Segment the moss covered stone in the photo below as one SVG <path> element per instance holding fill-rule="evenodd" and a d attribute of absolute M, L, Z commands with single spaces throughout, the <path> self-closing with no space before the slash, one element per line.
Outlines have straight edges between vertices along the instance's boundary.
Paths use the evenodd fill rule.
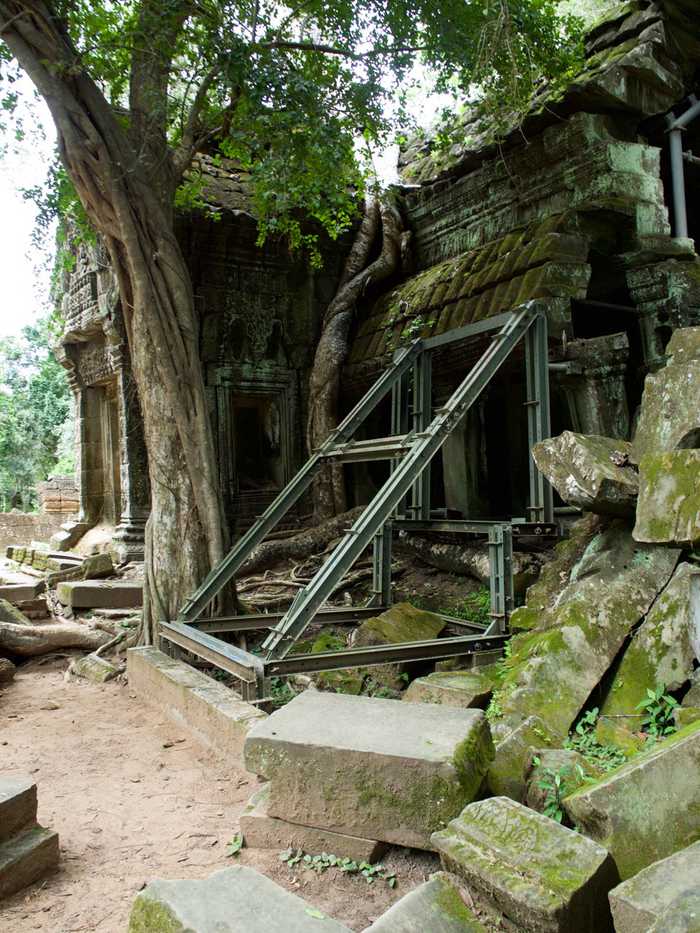
<path fill-rule="evenodd" d="M 301 898 L 291 894 L 260 873 L 246 866 L 234 866 L 217 872 L 202 880 L 157 880 L 151 883 L 136 897 L 129 920 L 128 933 L 271 933 L 349 933 L 347 928 L 314 908 Z"/>
<path fill-rule="evenodd" d="M 495 757 L 489 769 L 487 780 L 491 793 L 508 797 L 519 802 L 523 800 L 526 790 L 527 778 L 526 774 L 534 749 L 555 748 L 561 745 L 565 736 L 550 729 L 543 720 L 536 716 L 530 716 L 496 744 Z"/>
<path fill-rule="evenodd" d="M 486 933 L 486 929 L 467 906 L 452 877 L 442 872 L 437 872 L 427 881 L 404 896 L 391 907 L 364 932 L 366 933 Z"/>
<path fill-rule="evenodd" d="M 570 819 L 585 834 L 607 848 L 613 856 L 623 879 L 629 878 L 653 863 L 700 839 L 700 783 L 697 778 L 700 767 L 700 721 L 684 728 L 595 783 L 581 788 L 564 800 L 564 807 Z"/>
<path fill-rule="evenodd" d="M 245 748 L 245 767 L 271 781 L 268 815 L 301 824 L 402 845 L 429 848 L 431 833 L 445 824 L 477 795 L 495 751 L 483 711 L 424 704 L 407 704 L 391 700 L 307 691 L 269 717 L 269 728 L 253 729 Z"/>
<path fill-rule="evenodd" d="M 655 924 L 676 919 L 681 920 L 685 909 L 682 905 L 688 895 L 700 896 L 700 841 L 662 860 L 656 862 L 612 890 L 609 897 L 616 930 L 620 933 L 645 933 L 658 928 Z M 700 929 L 700 899 L 695 899 L 694 916 L 685 917 L 685 922 L 661 927 L 676 933 L 691 933 Z"/>
<path fill-rule="evenodd" d="M 640 488 L 634 536 L 636 540 L 643 542 L 690 546 L 700 541 L 700 449 L 682 449 L 663 453 L 650 453 L 643 456 L 640 462 Z M 700 426 L 698 435 L 700 444 Z"/>
<path fill-rule="evenodd" d="M 467 708 L 471 707 L 485 708 L 493 690 L 493 679 L 487 674 L 475 670 L 473 671 L 438 672 L 412 681 L 402 698 L 405 702 L 430 703 Z"/>
<path fill-rule="evenodd" d="M 593 690 L 610 667 L 631 630 L 648 611 L 656 596 L 666 586 L 680 554 L 672 549 L 636 545 L 631 536 L 629 527 L 623 520 L 615 520 L 591 540 L 582 557 L 571 572 L 569 582 L 546 615 L 545 627 L 517 635 L 511 641 L 511 657 L 504 663 L 503 678 L 495 696 L 501 715 L 498 721 L 498 735 L 503 738 L 530 716 L 537 716 L 555 733 L 565 736 Z"/>
<path fill-rule="evenodd" d="M 473 896 L 507 917 L 520 930 L 541 933 L 604 933 L 613 929 L 607 901 L 607 892 L 619 880 L 614 864 L 605 849 L 554 821 L 505 797 L 495 797 L 471 804 L 446 829 L 433 835 L 433 843 L 445 868 L 464 880 Z"/>
<path fill-rule="evenodd" d="M 555 548 L 553 558 L 545 563 L 538 579 L 528 590 L 525 605 L 516 609 L 510 617 L 509 626 L 512 632 L 516 633 L 546 627 L 550 612 L 568 583 L 573 568 L 580 560 L 591 541 L 601 530 L 604 524 L 604 519 L 592 513 L 588 513 L 573 524 L 568 537 L 558 543 Z"/>
<path fill-rule="evenodd" d="M 635 633 L 612 680 L 611 687 L 601 707 L 601 714 L 606 717 L 621 717 L 621 723 L 632 732 L 641 727 L 642 717 L 636 706 L 646 698 L 646 691 L 661 685 L 670 690 L 678 690 L 691 677 L 694 668 L 695 650 L 691 640 L 695 625 L 689 585 L 694 577 L 700 581 L 700 567 L 683 562 L 676 570 L 671 580 L 655 602 L 647 617 Z"/>
<path fill-rule="evenodd" d="M 628 457 L 630 448 L 629 443 L 623 440 L 592 435 L 586 435 L 565 431 L 560 435 L 535 445 L 532 450 L 533 457 L 539 469 L 554 487 L 565 502 L 585 510 L 606 515 L 634 515 L 638 489 L 638 475 L 632 466 L 617 466 L 616 458 Z"/>

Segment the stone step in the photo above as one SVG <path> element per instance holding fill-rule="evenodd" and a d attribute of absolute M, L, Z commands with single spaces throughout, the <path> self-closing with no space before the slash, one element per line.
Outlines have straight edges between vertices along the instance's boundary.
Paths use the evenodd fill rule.
<path fill-rule="evenodd" d="M 246 768 L 271 781 L 268 814 L 295 823 L 402 845 L 430 849 L 430 835 L 458 814 L 477 794 L 495 750 L 483 711 L 312 691 L 306 691 L 251 729 L 244 747 Z"/>
<path fill-rule="evenodd" d="M 290 893 L 254 869 L 240 865 L 221 870 L 202 880 L 157 880 L 150 883 L 135 899 L 128 928 L 129 933 L 252 933 L 351 933 L 348 929 L 302 899 Z"/>
<path fill-rule="evenodd" d="M 5 841 L 19 832 L 35 824 L 37 813 L 37 789 L 36 784 L 29 775 L 21 774 L 0 775 L 0 843 Z"/>
<path fill-rule="evenodd" d="M 31 579 L 31 582 L 21 583 L 11 583 L 0 585 L 0 598 L 8 601 L 14 604 L 36 600 L 34 599 L 45 590 L 45 585 L 43 581 Z"/>
<path fill-rule="evenodd" d="M 336 833 L 327 830 L 295 824 L 282 819 L 269 816 L 268 810 L 270 786 L 268 782 L 257 790 L 250 799 L 240 818 L 240 829 L 248 848 L 274 849 L 280 851 L 289 848 L 300 849 L 306 854 L 319 854 L 324 852 L 341 857 L 345 857 L 361 862 L 373 863 L 379 860 L 387 849 L 386 844 L 365 838 Z"/>
<path fill-rule="evenodd" d="M 38 880 L 57 866 L 59 855 L 59 845 L 58 834 L 35 824 L 34 827 L 25 830 L 0 844 L 0 899 L 11 895 Z"/>
<path fill-rule="evenodd" d="M 58 584 L 57 591 L 58 599 L 63 605 L 73 609 L 110 608 L 136 608 L 142 606 L 143 592 L 143 584 L 137 581 L 87 580 L 63 582 Z"/>
<path fill-rule="evenodd" d="M 505 797 L 495 797 L 470 804 L 445 830 L 434 835 L 433 842 L 445 869 L 454 873 L 465 882 L 475 900 L 498 914 L 502 914 L 520 930 L 529 933 L 612 933 L 612 921 L 607 895 L 619 878 L 613 859 L 604 848 L 559 823 Z"/>
<path fill-rule="evenodd" d="M 393 905 L 367 929 L 363 933 L 487 933 L 487 929 L 467 906 L 452 878 L 444 872 L 438 872 L 427 881 L 403 897 Z"/>

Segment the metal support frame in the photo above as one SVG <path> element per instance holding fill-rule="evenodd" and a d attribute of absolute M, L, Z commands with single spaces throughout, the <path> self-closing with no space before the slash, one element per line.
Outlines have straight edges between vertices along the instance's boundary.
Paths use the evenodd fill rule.
<path fill-rule="evenodd" d="M 672 113 L 668 114 L 666 118 L 669 137 L 670 163 L 671 167 L 673 200 L 674 226 L 674 233 L 676 238 L 688 238 L 688 227 L 684 169 L 683 132 L 687 126 L 700 115 L 700 101 L 693 95 L 689 95 L 690 106 L 684 113 L 677 117 Z"/>
<path fill-rule="evenodd" d="M 503 640 L 512 603 L 512 523 L 431 520 L 429 463 L 521 340 L 525 339 L 529 443 L 546 438 L 549 428 L 546 310 L 538 302 L 529 302 L 511 312 L 431 338 L 415 341 L 395 354 L 392 364 L 227 556 L 211 573 L 183 608 L 176 623 L 161 623 L 161 637 L 211 661 L 239 678 L 247 695 L 264 696 L 267 677 L 295 670 L 321 670 L 407 659 L 448 657 L 478 649 L 486 638 Z M 384 646 L 369 657 L 355 649 L 286 658 L 292 647 L 314 617 L 337 618 L 344 610 L 324 611 L 323 607 L 338 582 L 371 542 L 373 546 L 373 610 L 391 605 L 391 546 L 394 525 L 488 535 L 491 570 L 492 623 L 485 632 L 411 645 Z M 390 476 L 307 586 L 299 592 L 286 613 L 260 617 L 200 618 L 209 603 L 235 575 L 247 557 L 307 489 L 319 469 L 328 461 L 352 462 L 386 458 L 391 464 Z M 432 411 L 431 353 L 437 348 L 475 335 L 495 331 L 487 348 L 443 407 Z M 552 491 L 531 464 L 529 518 L 537 521 L 517 526 L 542 530 L 552 527 Z M 392 395 L 392 436 L 355 442 L 353 436 L 366 417 L 390 391 Z M 232 632 L 269 627 L 262 659 L 213 637 L 212 632 Z M 478 632 L 480 627 L 462 623 L 462 630 Z"/>
<path fill-rule="evenodd" d="M 510 524 L 495 524 L 490 527 L 488 539 L 490 571 L 490 596 L 492 625 L 487 629 L 487 634 L 504 634 L 506 630 L 507 620 L 513 608 L 513 586 L 512 563 L 513 556 L 512 543 L 512 529 Z"/>
<path fill-rule="evenodd" d="M 527 509 L 527 517 L 529 521 L 542 522 L 553 522 L 553 496 L 551 486 L 537 468 L 532 455 L 532 446 L 551 436 L 548 363 L 547 324 L 545 317 L 538 317 L 526 334 L 526 400 L 528 431 L 529 463 L 529 505 Z"/>

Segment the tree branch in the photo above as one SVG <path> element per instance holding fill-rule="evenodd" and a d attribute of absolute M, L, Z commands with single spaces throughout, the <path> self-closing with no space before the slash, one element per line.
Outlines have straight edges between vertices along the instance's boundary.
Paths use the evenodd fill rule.
<path fill-rule="evenodd" d="M 221 64 L 217 62 L 205 75 L 196 93 L 183 130 L 182 142 L 174 158 L 174 167 L 178 181 L 189 166 L 198 146 L 203 138 L 210 135 L 211 129 L 206 130 L 204 134 L 196 134 L 197 126 L 207 95 L 215 80 L 221 72 L 222 68 Z"/>
<path fill-rule="evenodd" d="M 277 50 L 300 51 L 339 56 L 358 61 L 366 60 L 372 58 L 402 54 L 414 53 L 427 50 L 427 46 L 397 46 L 381 47 L 362 52 L 355 52 L 349 49 L 309 41 L 271 40 L 272 41 L 258 43 L 259 48 L 267 50 Z"/>

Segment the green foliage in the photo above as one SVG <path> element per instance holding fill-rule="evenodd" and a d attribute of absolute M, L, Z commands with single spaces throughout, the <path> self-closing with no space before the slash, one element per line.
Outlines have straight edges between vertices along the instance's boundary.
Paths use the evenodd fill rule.
<path fill-rule="evenodd" d="M 614 745 L 604 745 L 598 742 L 595 732 L 599 711 L 597 707 L 585 712 L 576 725 L 574 731 L 565 742 L 565 747 L 577 751 L 588 761 L 604 771 L 611 771 L 623 764 L 627 759 L 622 749 Z"/>
<path fill-rule="evenodd" d="M 30 489 L 57 469 L 65 427 L 71 425 L 71 396 L 65 372 L 49 350 L 52 339 L 53 322 L 46 318 L 31 326 L 25 327 L 20 336 L 0 341 L 0 491 L 5 497 L 3 508 L 12 507 L 12 498 Z M 75 469 L 64 444 L 60 467 L 66 473 Z"/>
<path fill-rule="evenodd" d="M 230 857 L 236 857 L 240 852 L 243 847 L 244 843 L 242 834 L 239 831 L 228 844 L 226 855 Z"/>
<path fill-rule="evenodd" d="M 276 708 L 280 708 L 293 699 L 296 695 L 295 691 L 291 688 L 286 678 L 280 677 L 272 677 L 270 680 L 270 696 L 272 705 Z"/>
<path fill-rule="evenodd" d="M 374 183 L 370 152 L 413 130 L 406 106 L 411 95 L 424 99 L 432 91 L 451 94 L 455 101 L 473 96 L 475 84 L 494 119 L 525 108 L 538 82 L 570 75 L 580 60 L 580 23 L 574 16 L 558 14 L 554 0 L 422 0 L 381 2 L 377 0 L 308 0 L 298 5 L 244 0 L 203 0 L 195 5 L 178 0 L 55 0 L 53 7 L 77 53 L 75 64 L 45 52 L 57 84 L 74 80 L 75 69 L 85 68 L 113 109 L 116 125 L 124 130 L 125 149 L 138 161 L 152 158 L 143 139 L 144 128 L 158 127 L 154 140 L 166 139 L 172 151 L 192 143 L 235 160 L 250 175 L 261 243 L 270 236 L 286 238 L 291 248 L 305 250 L 314 264 L 320 263 L 320 231 L 334 240 L 354 224 L 361 195 Z M 17 66 L 4 46 L 0 46 L 0 100 L 6 113 L 17 114 Z M 203 206 L 196 177 L 178 188 L 176 203 L 192 207 Z M 60 210 L 62 181 L 54 172 L 43 201 L 48 211 Z M 151 85 L 144 83 L 156 73 L 159 78 Z"/>
<path fill-rule="evenodd" d="M 571 766 L 565 765 L 555 769 L 542 766 L 541 759 L 535 757 L 532 762 L 539 770 L 536 784 L 545 794 L 543 814 L 562 824 L 565 816 L 562 800 L 571 793 L 585 781 L 589 779 L 580 765 Z"/>
<path fill-rule="evenodd" d="M 466 621 L 472 621 L 481 624 L 488 624 L 490 621 L 490 614 L 491 608 L 489 587 L 482 586 L 470 593 L 459 603 L 444 613 Z"/>
<path fill-rule="evenodd" d="M 359 862 L 346 857 L 341 857 L 323 852 L 316 855 L 306 854 L 303 850 L 290 848 L 278 854 L 280 861 L 286 863 L 289 868 L 302 867 L 312 870 L 320 875 L 332 868 L 347 874 L 357 874 L 364 878 L 367 883 L 371 884 L 378 879 L 385 880 L 391 888 L 395 887 L 397 882 L 395 873 L 388 872 L 381 863 L 371 864 L 365 861 Z"/>
<path fill-rule="evenodd" d="M 673 713 L 679 703 L 671 696 L 667 694 L 665 685 L 657 685 L 655 689 L 646 689 L 647 696 L 634 708 L 643 711 L 642 730 L 649 736 L 656 739 L 675 733 L 677 730 L 674 722 Z"/>

